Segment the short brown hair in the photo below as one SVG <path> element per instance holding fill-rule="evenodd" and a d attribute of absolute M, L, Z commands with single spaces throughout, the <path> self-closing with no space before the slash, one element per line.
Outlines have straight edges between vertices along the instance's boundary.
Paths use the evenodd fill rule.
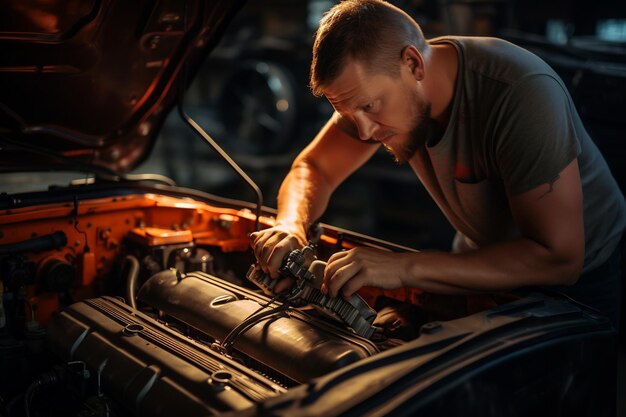
<path fill-rule="evenodd" d="M 310 86 L 314 95 L 323 96 L 323 88 L 333 81 L 340 73 L 347 59 L 351 58 L 368 63 L 368 68 L 375 72 L 385 72 L 393 76 L 399 75 L 399 62 L 404 47 L 414 45 L 420 52 L 424 52 L 428 45 L 418 24 L 407 14 L 398 8 L 382 0 L 344 0 L 330 9 L 324 16 L 315 35 L 310 76 Z"/>

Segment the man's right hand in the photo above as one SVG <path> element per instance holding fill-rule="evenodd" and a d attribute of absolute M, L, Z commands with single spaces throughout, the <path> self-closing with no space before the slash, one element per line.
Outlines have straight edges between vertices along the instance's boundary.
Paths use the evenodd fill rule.
<path fill-rule="evenodd" d="M 295 249 L 300 249 L 306 245 L 306 240 L 300 237 L 290 229 L 279 225 L 267 229 L 256 232 L 250 234 L 251 245 L 257 260 L 262 270 L 273 279 L 279 278 L 278 270 L 280 267 L 285 256 Z M 293 280 L 289 279 L 283 279 L 276 284 L 274 291 L 279 293 L 289 288 L 293 285 Z"/>

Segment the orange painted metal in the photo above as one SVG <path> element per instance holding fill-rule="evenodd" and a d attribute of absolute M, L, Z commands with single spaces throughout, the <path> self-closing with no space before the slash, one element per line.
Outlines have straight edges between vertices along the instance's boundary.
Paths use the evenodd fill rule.
<path fill-rule="evenodd" d="M 146 227 L 144 228 L 135 228 L 131 230 L 129 237 L 130 237 L 149 247 L 174 244 L 189 243 L 193 241 L 193 233 L 189 230 L 174 230 L 151 227 Z"/>
<path fill-rule="evenodd" d="M 41 279 L 45 264 L 54 260 L 66 262 L 74 267 L 75 277 L 71 290 L 71 295 L 74 301 L 102 294 L 103 289 L 115 263 L 121 261 L 120 249 L 125 238 L 133 239 L 149 247 L 188 243 L 219 248 L 222 252 L 242 252 L 249 249 L 249 234 L 254 231 L 255 215 L 247 209 L 239 210 L 220 208 L 189 199 L 169 197 L 153 194 L 130 195 L 79 201 L 76 208 L 73 203 L 58 203 L 0 211 L 0 244 L 16 243 L 59 231 L 66 233 L 68 243 L 64 248 L 26 255 L 37 267 L 35 283 L 26 288 L 26 317 L 44 325 L 60 307 L 59 294 L 44 291 Z M 409 288 L 388 290 L 367 287 L 358 291 L 371 306 L 378 296 L 383 296 L 420 305 L 421 290 Z M 337 246 L 337 238 L 324 235 L 320 239 L 327 246 Z M 262 226 L 272 226 L 274 222 L 273 218 L 261 217 Z M 349 249 L 355 246 L 347 242 L 342 242 L 342 248 Z"/>
<path fill-rule="evenodd" d="M 149 194 L 132 195 L 79 201 L 76 208 L 73 203 L 57 203 L 0 211 L 0 244 L 15 243 L 60 231 L 65 232 L 68 242 L 64 248 L 37 253 L 31 252 L 24 255 L 36 265 L 35 283 L 25 288 L 26 312 L 27 321 L 34 320 L 44 326 L 60 306 L 58 294 L 44 291 L 41 280 L 45 264 L 54 259 L 71 264 L 75 270 L 75 278 L 71 290 L 72 299 L 78 300 L 99 295 L 116 261 L 119 261 L 120 246 L 126 237 L 136 236 L 149 246 L 192 242 L 219 247 L 225 252 L 244 251 L 249 247 L 248 234 L 254 230 L 254 214 L 248 211 L 219 208 L 193 200 Z M 261 224 L 270 225 L 272 220 L 264 217 Z"/>

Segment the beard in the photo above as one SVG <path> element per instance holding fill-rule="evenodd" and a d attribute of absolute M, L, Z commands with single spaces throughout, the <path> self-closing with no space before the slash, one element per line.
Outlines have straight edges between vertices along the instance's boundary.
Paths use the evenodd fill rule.
<path fill-rule="evenodd" d="M 437 121 L 431 117 L 431 103 L 427 102 L 415 116 L 411 123 L 412 127 L 407 139 L 403 142 L 395 145 L 392 147 L 386 144 L 384 146 L 388 152 L 393 156 L 394 162 L 400 165 L 409 161 L 415 154 L 419 148 L 427 144 L 431 144 L 434 138 L 441 133 L 441 129 Z"/>

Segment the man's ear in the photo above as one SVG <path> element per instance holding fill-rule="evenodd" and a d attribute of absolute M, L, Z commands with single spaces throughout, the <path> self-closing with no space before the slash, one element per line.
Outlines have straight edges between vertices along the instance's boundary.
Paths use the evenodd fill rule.
<path fill-rule="evenodd" d="M 404 47 L 401 54 L 401 61 L 403 65 L 407 65 L 414 77 L 417 81 L 421 81 L 424 77 L 425 73 L 425 67 L 423 57 L 421 53 L 413 45 L 409 45 Z"/>

